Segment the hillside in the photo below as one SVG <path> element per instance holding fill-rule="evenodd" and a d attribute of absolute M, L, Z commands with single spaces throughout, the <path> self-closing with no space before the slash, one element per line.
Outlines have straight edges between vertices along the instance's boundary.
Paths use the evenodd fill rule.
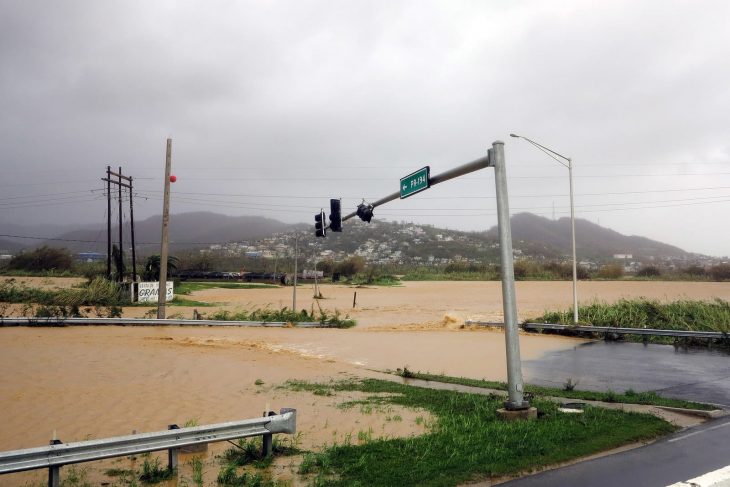
<path fill-rule="evenodd" d="M 653 256 L 657 258 L 680 258 L 688 256 L 688 252 L 677 247 L 639 236 L 627 236 L 583 219 L 576 219 L 576 248 L 580 259 L 594 259 L 603 260 L 615 254 L 631 254 L 636 258 L 641 259 Z M 553 220 L 527 213 L 512 215 L 511 221 L 514 246 L 527 254 L 553 256 L 568 255 L 571 250 L 571 231 L 569 218 Z M 496 239 L 498 234 L 497 226 L 486 232 L 489 237 Z"/>
<path fill-rule="evenodd" d="M 373 220 L 370 225 L 355 219 L 345 222 L 343 233 L 329 232 L 326 239 L 314 239 L 312 225 L 301 224 L 293 225 L 271 219 L 253 216 L 234 217 L 208 212 L 194 212 L 170 215 L 170 245 L 172 251 L 194 248 L 207 248 L 214 244 L 225 244 L 229 242 L 243 242 L 266 250 L 266 244 L 260 244 L 263 239 L 288 246 L 286 239 L 280 241 L 273 235 L 298 230 L 309 236 L 307 245 L 317 252 L 330 251 L 341 256 L 356 253 L 372 256 L 372 260 L 432 263 L 437 264 L 460 258 L 476 262 L 496 262 L 499 256 L 498 241 L 498 230 L 496 226 L 485 232 L 466 232 L 442 229 L 431 226 Z M 633 254 L 634 259 L 689 259 L 694 256 L 679 248 L 639 236 L 627 236 L 579 218 L 576 227 L 578 257 L 582 260 L 609 261 L 616 254 Z M 570 219 L 553 220 L 527 213 L 513 215 L 511 221 L 514 248 L 517 254 L 536 259 L 564 260 L 571 254 Z M 48 241 L 7 239 L 0 247 L 12 252 L 23 246 L 30 248 L 41 245 L 64 246 L 73 251 L 106 251 L 106 228 L 103 224 L 62 230 L 58 228 L 13 227 L 8 229 L 19 235 L 50 235 L 56 230 L 55 240 Z M 161 215 L 136 222 L 137 254 L 144 255 L 157 252 L 159 248 Z M 125 248 L 130 244 L 130 230 L 125 226 L 124 233 Z M 117 240 L 118 230 L 113 227 L 113 239 Z M 1 233 L 11 233 L 3 228 Z"/>

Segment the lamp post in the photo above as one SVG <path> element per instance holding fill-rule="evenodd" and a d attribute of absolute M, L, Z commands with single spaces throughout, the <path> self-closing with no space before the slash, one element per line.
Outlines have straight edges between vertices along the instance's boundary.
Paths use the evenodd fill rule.
<path fill-rule="evenodd" d="M 574 197 L 573 188 L 572 162 L 571 158 L 567 157 L 548 148 L 526 137 L 511 133 L 511 137 L 523 139 L 543 152 L 560 164 L 568 169 L 569 173 L 570 195 L 571 227 L 572 249 L 573 296 L 573 320 L 574 324 L 578 324 L 579 319 L 578 310 L 577 283 L 577 269 L 576 252 L 575 229 Z M 564 161 L 561 160 L 567 161 L 567 165 Z"/>

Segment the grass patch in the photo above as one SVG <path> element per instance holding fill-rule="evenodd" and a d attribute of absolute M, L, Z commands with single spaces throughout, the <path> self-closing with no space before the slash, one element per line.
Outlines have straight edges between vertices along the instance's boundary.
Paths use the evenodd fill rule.
<path fill-rule="evenodd" d="M 176 472 L 166 467 L 162 466 L 159 458 L 155 458 L 152 461 L 149 454 L 145 454 L 141 473 L 139 477 L 140 480 L 146 483 L 152 484 L 161 482 L 172 478 Z"/>
<path fill-rule="evenodd" d="M 356 285 L 370 285 L 391 287 L 396 286 L 402 286 L 401 282 L 398 277 L 391 275 L 380 275 L 376 276 L 365 274 L 357 274 L 350 280 L 349 284 Z"/>
<path fill-rule="evenodd" d="M 655 300 L 641 299 L 622 299 L 614 303 L 596 302 L 589 305 L 579 307 L 579 314 L 582 322 L 595 326 L 676 330 L 685 331 L 703 331 L 724 333 L 725 337 L 719 340 L 719 345 L 730 345 L 730 340 L 727 335 L 730 331 L 730 302 L 719 299 L 711 301 L 689 300 L 681 300 L 665 303 Z M 564 311 L 551 311 L 529 321 L 572 325 L 573 312 L 572 308 Z M 676 340 L 671 337 L 649 337 L 650 341 L 661 343 L 670 343 Z M 710 339 L 693 339 L 691 344 L 698 343 L 709 343 Z M 631 335 L 630 339 L 640 341 L 644 337 Z"/>
<path fill-rule="evenodd" d="M 264 475 L 260 472 L 253 472 L 246 470 L 252 468 L 260 470 L 268 468 L 276 457 L 296 455 L 300 452 L 298 447 L 299 435 L 284 440 L 274 435 L 272 443 L 272 455 L 264 457 L 262 449 L 262 437 L 257 437 L 250 439 L 239 439 L 232 448 L 227 449 L 220 457 L 222 465 L 217 477 L 217 484 L 225 486 L 248 486 L 271 487 L 289 485 L 282 482 L 272 480 L 268 475 Z"/>
<path fill-rule="evenodd" d="M 177 295 L 176 294 L 172 302 L 167 303 L 168 306 L 176 306 L 199 307 L 210 307 L 218 305 L 215 303 L 204 302 L 183 298 Z"/>
<path fill-rule="evenodd" d="M 277 288 L 280 286 L 268 284 L 231 283 L 217 282 L 193 282 L 185 281 L 187 282 L 182 282 L 176 285 L 176 294 L 187 295 L 195 291 L 220 288 L 227 289 L 256 289 Z"/>
<path fill-rule="evenodd" d="M 307 455 L 300 467 L 300 473 L 316 476 L 315 485 L 394 485 L 445 486 L 525 471 L 595 453 L 631 442 L 650 439 L 674 431 L 676 427 L 651 415 L 588 407 L 582 415 L 569 415 L 558 412 L 556 403 L 536 398 L 533 403 L 540 411 L 539 419 L 533 421 L 505 422 L 497 419 L 496 410 L 502 406 L 503 398 L 496 395 L 479 395 L 414 387 L 382 380 L 367 379 L 326 385 L 297 382 L 288 384 L 303 391 L 326 387 L 336 390 L 350 390 L 381 395 L 369 397 L 372 401 L 428 410 L 435 418 L 425 435 L 394 439 L 372 438 L 365 432 L 366 442 L 360 445 L 346 444 L 324 447 L 321 451 Z"/>
<path fill-rule="evenodd" d="M 525 384 L 525 392 L 538 396 L 561 397 L 565 398 L 598 401 L 673 407 L 687 409 L 712 410 L 716 407 L 706 404 L 664 397 L 654 391 L 642 392 L 635 392 L 630 389 L 622 393 L 614 391 L 599 392 L 576 390 L 576 383 L 570 379 L 562 389 Z M 507 386 L 505 382 L 483 380 L 432 374 L 411 371 L 407 369 L 399 369 L 396 373 L 404 377 L 446 383 L 457 384 L 474 387 L 507 391 Z"/>
<path fill-rule="evenodd" d="M 240 311 L 233 313 L 226 310 L 220 311 L 204 319 L 227 321 L 250 321 L 273 322 L 289 322 L 295 324 L 299 322 L 316 322 L 338 328 L 349 328 L 355 326 L 355 320 L 350 319 L 347 315 L 343 318 L 338 311 L 331 313 L 320 309 L 317 313 L 313 310 L 309 312 L 305 310 L 299 311 L 293 311 L 287 308 L 276 309 L 266 308 L 260 308 L 250 311 Z"/>

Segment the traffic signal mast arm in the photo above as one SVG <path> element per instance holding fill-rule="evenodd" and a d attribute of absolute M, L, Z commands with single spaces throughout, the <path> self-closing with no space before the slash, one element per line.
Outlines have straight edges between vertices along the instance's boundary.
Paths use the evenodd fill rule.
<path fill-rule="evenodd" d="M 444 172 L 438 175 L 430 177 L 430 185 L 432 186 L 470 173 L 490 166 L 489 155 Z M 369 204 L 370 208 L 375 208 L 396 199 L 400 199 L 400 191 L 394 193 Z M 343 222 L 356 216 L 358 216 L 356 211 L 342 217 Z"/>

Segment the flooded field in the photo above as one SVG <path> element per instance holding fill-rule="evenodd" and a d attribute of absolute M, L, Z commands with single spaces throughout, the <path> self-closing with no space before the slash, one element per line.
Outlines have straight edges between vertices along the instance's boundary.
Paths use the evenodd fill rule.
<path fill-rule="evenodd" d="M 403 418 L 400 422 L 386 422 L 382 417 L 337 408 L 344 398 L 316 396 L 279 387 L 288 379 L 327 381 L 351 377 L 381 376 L 384 370 L 406 366 L 411 369 L 451 375 L 502 380 L 506 378 L 503 332 L 461 327 L 465 319 L 502 319 L 500 283 L 469 282 L 459 283 L 416 282 L 399 287 L 361 288 L 322 286 L 321 308 L 340 311 L 358 320 L 356 329 L 298 329 L 142 327 L 0 328 L 0 422 L 0 451 L 45 445 L 54 435 L 65 442 L 165 429 L 169 423 L 183 424 L 192 419 L 204 424 L 259 416 L 268 405 L 273 411 L 287 406 L 298 409 L 301 447 L 310 448 L 368 429 L 390 436 L 416 434 L 423 430 L 418 411 L 387 412 Z M 581 300 L 643 296 L 661 299 L 730 297 L 730 285 L 715 283 L 595 283 L 581 283 Z M 215 308 L 197 308 L 201 310 L 291 306 L 291 288 L 251 290 L 214 289 L 195 292 L 187 298 L 216 304 Z M 570 282 L 520 282 L 517 288 L 521 320 L 550 309 L 569 307 L 572 298 Z M 520 335 L 523 360 L 535 360 L 547 354 L 573 348 L 580 340 L 556 337 Z M 310 285 L 298 289 L 297 308 L 316 308 Z M 20 477 L 0 477 L 0 485 L 22 485 L 30 474 Z M 167 314 L 192 315 L 192 308 L 170 307 Z M 125 308 L 125 316 L 144 315 L 145 308 Z M 351 306 L 356 292 L 356 307 Z"/>

